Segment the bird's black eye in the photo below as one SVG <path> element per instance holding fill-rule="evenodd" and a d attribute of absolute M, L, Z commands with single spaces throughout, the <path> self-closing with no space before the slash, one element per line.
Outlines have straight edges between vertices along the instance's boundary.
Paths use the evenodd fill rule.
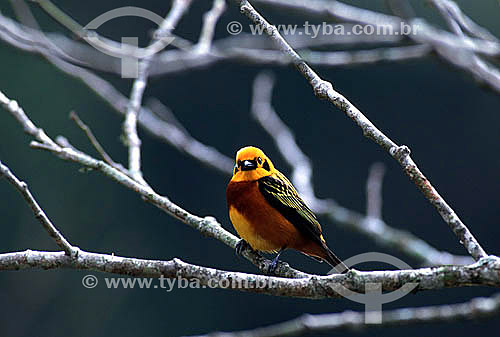
<path fill-rule="evenodd" d="M 263 165 L 264 166 L 262 166 L 265 170 L 270 171 L 270 166 L 267 160 L 266 160 Z"/>
<path fill-rule="evenodd" d="M 262 163 L 263 162 L 261 157 L 259 157 L 258 156 L 257 161 L 260 166 Z"/>

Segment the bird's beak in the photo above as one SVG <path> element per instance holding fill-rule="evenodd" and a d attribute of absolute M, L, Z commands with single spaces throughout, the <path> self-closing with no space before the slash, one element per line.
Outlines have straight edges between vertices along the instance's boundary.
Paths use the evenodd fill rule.
<path fill-rule="evenodd" d="M 242 162 L 241 169 L 243 171 L 249 171 L 257 168 L 257 164 L 255 160 L 245 160 Z"/>

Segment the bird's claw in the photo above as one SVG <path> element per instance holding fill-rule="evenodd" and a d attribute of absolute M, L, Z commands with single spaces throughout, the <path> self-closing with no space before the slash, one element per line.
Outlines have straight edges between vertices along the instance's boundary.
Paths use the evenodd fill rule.
<path fill-rule="evenodd" d="M 249 244 L 244 240 L 242 239 L 236 244 L 235 249 L 235 251 L 237 255 L 241 256 L 243 251 L 248 248 L 249 248 Z"/>
<path fill-rule="evenodd" d="M 274 259 L 270 264 L 268 268 L 268 274 L 273 275 L 276 270 L 278 266 L 278 262 L 280 262 L 276 259 Z"/>

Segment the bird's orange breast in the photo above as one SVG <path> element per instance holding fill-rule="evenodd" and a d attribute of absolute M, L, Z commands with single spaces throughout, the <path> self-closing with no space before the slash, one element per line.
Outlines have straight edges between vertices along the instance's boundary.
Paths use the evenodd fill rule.
<path fill-rule="evenodd" d="M 234 227 L 238 233 L 253 249 L 270 252 L 279 250 L 284 247 L 292 247 L 299 235 L 295 226 L 291 223 L 275 209 L 269 204 L 259 190 L 257 181 L 243 181 L 237 182 L 231 181 L 227 187 L 226 194 L 229 211 L 229 215 Z"/>

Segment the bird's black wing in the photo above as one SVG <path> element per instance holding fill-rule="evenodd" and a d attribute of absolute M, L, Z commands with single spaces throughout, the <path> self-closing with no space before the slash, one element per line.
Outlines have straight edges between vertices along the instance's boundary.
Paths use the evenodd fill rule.
<path fill-rule="evenodd" d="M 322 235 L 321 227 L 316 217 L 312 211 L 299 196 L 295 188 L 285 176 L 277 171 L 274 175 L 261 178 L 258 181 L 259 190 L 271 206 L 275 208 L 303 234 L 320 244 L 324 242 Z"/>

